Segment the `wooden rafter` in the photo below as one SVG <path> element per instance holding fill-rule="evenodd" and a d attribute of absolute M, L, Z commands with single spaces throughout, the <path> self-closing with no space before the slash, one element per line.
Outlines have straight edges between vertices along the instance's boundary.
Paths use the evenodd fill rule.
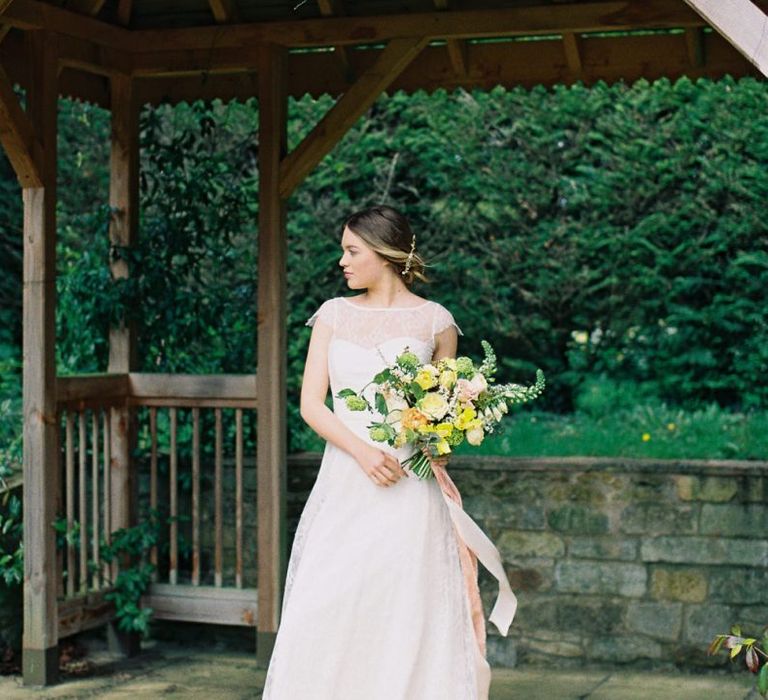
<path fill-rule="evenodd" d="M 70 12 L 37 0 L 14 0 L 2 19 L 20 29 L 48 28 L 60 34 L 81 38 L 107 47 L 159 56 L 167 52 L 217 48 L 238 48 L 252 44 L 271 43 L 292 48 L 301 48 L 383 42 L 406 36 L 423 35 L 430 39 L 536 36 L 572 31 L 578 33 L 701 26 L 704 22 L 698 14 L 678 0 L 630 0 L 478 10 L 464 10 L 367 17 L 330 17 L 317 19 L 281 21 L 225 26 L 133 31 Z"/>
<path fill-rule="evenodd" d="M 577 75 L 581 73 L 582 69 L 582 63 L 580 45 L 580 38 L 572 32 L 567 32 L 562 35 L 563 43 L 567 64 L 572 73 Z"/>
<path fill-rule="evenodd" d="M 684 0 L 704 18 L 766 76 L 768 76 L 768 15 L 749 0 Z"/>
<path fill-rule="evenodd" d="M 576 75 L 568 66 L 560 39 L 506 43 L 496 42 L 473 45 L 473 69 L 465 79 L 455 74 L 443 46 L 429 46 L 393 82 L 387 90 L 412 92 L 422 89 L 430 93 L 439 88 L 450 90 L 458 88 L 488 90 L 498 85 L 503 87 L 570 84 L 578 79 L 589 85 L 601 80 L 611 83 L 622 79 L 630 83 L 640 79 L 654 80 L 664 77 L 675 79 L 684 75 L 694 78 L 705 77 L 716 79 L 725 76 L 759 75 L 758 71 L 718 34 L 710 31 L 702 36 L 703 50 L 708 60 L 700 66 L 692 66 L 685 43 L 679 34 L 655 34 L 594 38 L 583 42 L 581 53 L 582 72 Z M 204 75 L 141 79 L 139 88 L 142 102 L 149 103 L 190 101 L 197 99 L 247 99 L 256 95 L 256 79 L 252 72 L 217 74 L 215 81 Z M 289 95 L 298 98 L 306 93 L 316 97 L 325 94 L 340 95 L 347 87 L 333 54 L 290 53 L 288 59 Z M 376 50 L 354 51 L 354 69 L 358 73 L 365 71 L 376 58 Z"/>
<path fill-rule="evenodd" d="M 226 24 L 239 21 L 239 14 L 234 0 L 208 0 L 210 8 L 216 22 L 220 24 Z"/>
<path fill-rule="evenodd" d="M 282 162 L 280 168 L 280 196 L 286 200 L 295 188 L 332 148 L 357 120 L 427 44 L 427 39 L 423 37 L 408 37 L 391 40 L 381 52 L 374 64 L 363 73 L 296 148 Z"/>
<path fill-rule="evenodd" d="M 317 0 L 318 7 L 321 13 L 324 17 L 341 16 L 345 14 L 343 5 L 341 0 Z M 351 66 L 347 47 L 340 45 L 334 46 L 334 54 L 338 59 L 346 76 L 351 80 L 352 76 Z"/>
<path fill-rule="evenodd" d="M 704 65 L 706 60 L 704 49 L 705 45 L 702 28 L 686 28 L 685 35 L 686 46 L 691 66 L 699 68 Z"/>
<path fill-rule="evenodd" d="M 33 126 L 18 101 L 8 77 L 4 70 L 0 66 L 0 141 L 22 187 L 40 187 L 43 183 L 40 167 L 40 146 L 35 137 Z"/>
<path fill-rule="evenodd" d="M 101 10 L 105 3 L 105 0 L 70 0 L 67 5 L 67 8 L 75 12 L 92 16 L 96 16 Z"/>
<path fill-rule="evenodd" d="M 119 0 L 117 14 L 118 22 L 122 25 L 127 27 L 130 23 L 133 6 L 133 0 Z"/>
<path fill-rule="evenodd" d="M 460 76 L 464 76 L 468 73 L 469 65 L 468 46 L 466 40 L 450 38 L 446 38 L 446 48 L 452 65 L 456 74 Z M 450 4 L 449 0 L 433 0 L 436 9 L 443 11 L 450 9 Z"/>

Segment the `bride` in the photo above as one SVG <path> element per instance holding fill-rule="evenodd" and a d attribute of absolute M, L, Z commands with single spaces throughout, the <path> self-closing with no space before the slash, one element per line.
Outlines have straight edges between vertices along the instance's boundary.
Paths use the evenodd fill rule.
<path fill-rule="evenodd" d="M 461 508 L 461 497 L 446 472 L 447 456 L 431 460 L 436 479 L 420 480 L 400 466 L 414 447 L 396 448 L 371 440 L 366 426 L 376 417 L 367 411 L 352 412 L 336 394 L 342 387 L 361 388 L 408 346 L 424 362 L 455 356 L 460 329 L 446 307 L 412 293 L 413 281 L 428 282 L 423 259 L 415 250 L 416 238 L 404 216 L 389 206 L 374 206 L 349 216 L 342 229 L 340 264 L 349 288 L 363 293 L 327 299 L 306 323 L 312 327 L 301 391 L 301 416 L 326 442 L 318 475 L 299 520 L 288 566 L 279 627 L 265 682 L 262 700 L 488 700 L 491 670 L 485 658 L 485 624 L 477 583 L 477 555 L 500 581 L 500 595 L 491 618 L 505 635 L 517 605 L 494 546 Z M 329 386 L 333 397 L 333 411 L 325 404 Z"/>

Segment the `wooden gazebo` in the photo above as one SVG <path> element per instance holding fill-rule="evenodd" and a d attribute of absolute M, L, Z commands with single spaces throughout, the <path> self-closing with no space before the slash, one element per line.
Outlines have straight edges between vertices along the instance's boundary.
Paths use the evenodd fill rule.
<path fill-rule="evenodd" d="M 303 179 L 382 92 L 505 86 L 707 76 L 768 74 L 768 0 L 613 0 L 585 2 L 574 0 L 302 0 L 289 2 L 231 0 L 0 0 L 0 140 L 24 190 L 23 322 L 24 508 L 24 682 L 45 685 L 57 681 L 57 647 L 61 637 L 112 620 L 99 579 L 86 570 L 84 547 L 57 555 L 53 522 L 59 512 L 106 535 L 136 521 L 136 476 L 131 454 L 133 416 L 138 407 L 146 407 L 153 422 L 159 409 L 170 411 L 171 439 L 175 439 L 176 409 L 191 407 L 195 427 L 203 410 L 215 412 L 217 450 L 220 454 L 222 410 L 233 408 L 241 446 L 243 411 L 257 409 L 257 588 L 244 588 L 241 575 L 228 587 L 222 581 L 219 543 L 214 583 L 202 586 L 198 570 L 189 583 L 178 582 L 172 535 L 168 582 L 155 585 L 149 594 L 158 613 L 170 618 L 256 626 L 258 662 L 268 662 L 278 624 L 286 559 L 286 201 Z M 109 365 L 105 375 L 57 378 L 54 360 L 57 99 L 61 94 L 100 105 L 112 112 L 110 241 L 116 248 L 134 245 L 138 231 L 138 115 L 141 105 L 218 98 L 225 100 L 259 97 L 258 373 L 244 376 L 154 375 L 136 372 L 135 333 L 130 326 L 110 329 Z M 292 152 L 286 149 L 286 99 L 307 94 L 341 95 L 335 105 Z M 235 570 L 243 573 L 242 448 L 236 460 L 236 498 L 237 546 Z M 112 264 L 113 276 L 126 276 L 127 269 L 118 256 Z M 24 89 L 24 108 L 12 86 Z M 175 478 L 174 446 L 169 469 Z M 90 554 L 98 560 L 97 537 Z M 86 491 L 95 505 L 87 510 Z M 168 496 L 173 513 L 175 489 Z"/>

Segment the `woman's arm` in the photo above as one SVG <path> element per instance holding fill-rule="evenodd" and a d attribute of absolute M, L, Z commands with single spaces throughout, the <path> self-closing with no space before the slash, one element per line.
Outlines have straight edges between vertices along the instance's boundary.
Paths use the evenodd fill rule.
<path fill-rule="evenodd" d="M 353 433 L 325 404 L 330 382 L 328 374 L 328 347 L 333 329 L 319 319 L 314 324 L 308 350 L 302 382 L 300 405 L 300 414 L 305 421 L 316 433 L 329 442 L 352 455 L 372 481 L 378 485 L 389 486 L 395 483 L 401 477 L 406 475 L 399 462 L 391 455 L 371 445 Z"/>

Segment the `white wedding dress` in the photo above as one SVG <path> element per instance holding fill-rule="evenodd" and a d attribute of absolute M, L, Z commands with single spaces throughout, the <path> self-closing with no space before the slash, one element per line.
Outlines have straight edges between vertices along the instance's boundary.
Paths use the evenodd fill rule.
<path fill-rule="evenodd" d="M 421 480 L 411 475 L 386 488 L 374 484 L 351 455 L 327 441 L 318 475 L 299 521 L 288 565 L 279 627 L 265 682 L 262 700 L 487 700 L 491 672 L 477 639 L 460 559 L 456 521 L 436 479 Z M 344 387 L 358 391 L 408 346 L 424 363 L 432 358 L 435 335 L 452 323 L 461 332 L 449 311 L 432 300 L 411 308 L 392 309 L 363 307 L 342 296 L 324 302 L 306 323 L 310 326 L 317 320 L 334 329 L 328 349 L 328 365 L 334 412 L 355 434 L 402 461 L 413 452 L 413 447 L 394 448 L 369 439 L 367 426 L 378 414 L 351 411 L 334 395 Z M 515 610 L 508 607 L 502 627 L 507 627 Z M 502 570 L 504 589 L 514 599 Z"/>

